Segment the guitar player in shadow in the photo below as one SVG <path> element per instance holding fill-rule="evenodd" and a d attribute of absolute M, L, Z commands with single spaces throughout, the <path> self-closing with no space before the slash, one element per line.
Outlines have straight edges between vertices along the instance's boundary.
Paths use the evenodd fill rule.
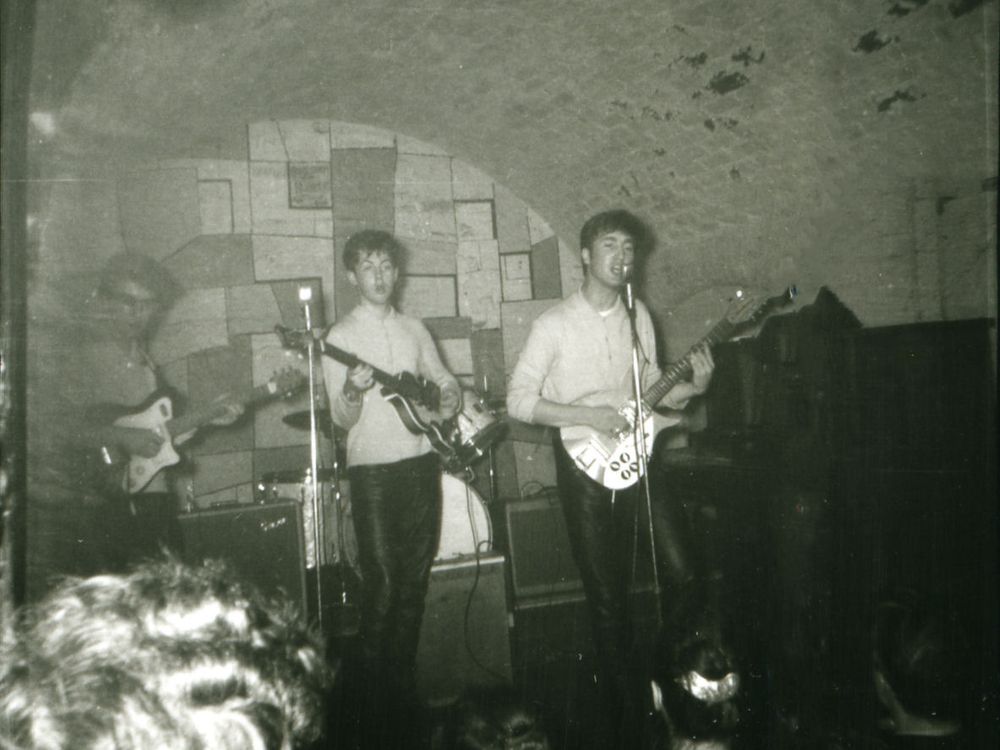
<path fill-rule="evenodd" d="M 405 372 L 429 382 L 431 394 L 424 400 L 437 401 L 441 420 L 453 417 L 462 404 L 458 383 L 443 364 L 428 330 L 420 320 L 398 312 L 391 303 L 400 277 L 404 249 L 390 233 L 366 229 L 349 237 L 343 255 L 349 281 L 360 293 L 359 303 L 331 327 L 324 342 L 361 360 L 351 368 L 332 357 L 323 357 L 324 378 L 333 422 L 347 431 L 346 456 L 359 561 L 363 581 L 360 637 L 362 694 L 362 732 L 373 747 L 394 746 L 395 738 L 381 733 L 407 724 L 399 712 L 416 707 L 415 663 L 425 599 L 441 526 L 441 463 L 427 435 L 404 424 L 401 412 L 374 383 Z"/>
<path fill-rule="evenodd" d="M 163 267 L 149 257 L 128 252 L 114 255 L 104 264 L 97 287 L 88 299 L 72 365 L 63 384 L 70 414 L 68 435 L 81 462 L 79 469 L 80 487 L 86 497 L 99 499 L 88 522 L 77 532 L 78 545 L 92 547 L 82 551 L 96 572 L 121 572 L 137 562 L 158 555 L 162 546 L 179 551 L 178 495 L 174 487 L 177 469 L 164 469 L 144 479 L 141 487 L 128 487 L 129 462 L 158 456 L 168 440 L 172 449 L 191 435 L 171 435 L 153 425 L 121 425 L 123 415 L 137 412 L 166 389 L 147 347 L 160 319 L 180 297 L 183 290 Z M 221 398 L 217 416 L 210 424 L 229 425 L 244 412 L 240 404 Z"/>
<path fill-rule="evenodd" d="M 581 289 L 535 319 L 510 380 L 507 402 L 509 416 L 526 422 L 561 428 L 585 427 L 604 435 L 631 431 L 631 424 L 617 409 L 632 397 L 631 326 L 622 295 L 640 254 L 647 249 L 649 234 L 640 219 L 625 210 L 611 210 L 594 215 L 582 227 L 579 239 L 585 276 Z M 638 725 L 640 696 L 627 668 L 630 637 L 627 596 L 633 544 L 632 535 L 639 484 L 615 492 L 585 473 L 571 457 L 563 440 L 557 432 L 554 441 L 558 493 L 566 520 L 572 553 L 581 575 L 597 648 L 597 678 L 607 709 L 603 733 L 593 747 L 631 746 L 622 729 Z M 691 354 L 692 379 L 674 385 L 658 405 L 681 411 L 691 398 L 706 391 L 714 366 L 710 351 L 705 346 Z M 641 383 L 646 390 L 660 379 L 652 320 L 643 302 L 634 302 L 641 353 Z"/>

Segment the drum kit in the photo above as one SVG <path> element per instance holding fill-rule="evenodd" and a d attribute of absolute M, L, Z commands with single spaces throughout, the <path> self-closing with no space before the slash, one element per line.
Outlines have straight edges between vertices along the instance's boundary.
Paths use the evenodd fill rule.
<path fill-rule="evenodd" d="M 507 427 L 497 412 L 481 397 L 472 390 L 464 390 L 462 410 L 451 420 L 451 438 L 456 459 L 449 462 L 441 476 L 442 512 L 441 532 L 434 562 L 480 553 L 492 546 L 492 528 L 489 514 L 483 498 L 472 485 L 474 466 L 484 459 L 488 459 L 490 495 L 493 495 L 495 468 L 491 449 Z M 256 486 L 257 501 L 263 503 L 295 501 L 301 509 L 306 569 L 327 565 L 341 566 L 360 580 L 361 574 L 352 519 L 350 481 L 335 468 L 317 468 L 319 495 L 314 498 L 311 468 L 271 472 L 263 475 Z M 318 429 L 334 446 L 334 454 L 343 444 L 345 433 L 333 424 L 326 409 L 315 409 L 315 418 Z M 305 410 L 284 415 L 283 422 L 294 429 L 310 430 L 313 419 L 312 412 Z M 319 528 L 316 527 L 316 508 L 319 514 Z"/>

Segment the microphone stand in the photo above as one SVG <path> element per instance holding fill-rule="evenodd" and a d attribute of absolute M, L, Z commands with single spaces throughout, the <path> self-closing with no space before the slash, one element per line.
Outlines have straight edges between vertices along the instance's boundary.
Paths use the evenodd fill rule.
<path fill-rule="evenodd" d="M 324 537 L 321 533 L 323 518 L 320 491 L 318 464 L 318 435 L 315 396 L 315 346 L 312 331 L 311 308 L 310 303 L 312 292 L 311 287 L 299 287 L 299 298 L 303 305 L 305 324 L 307 335 L 307 347 L 310 429 L 310 475 L 312 491 L 309 499 L 313 520 L 311 528 L 316 570 L 316 591 L 317 623 L 322 633 L 323 623 L 322 566 L 325 556 L 321 541 Z"/>
<path fill-rule="evenodd" d="M 654 599 L 658 629 L 662 627 L 661 598 L 652 512 L 652 503 L 648 472 L 649 457 L 646 446 L 645 429 L 647 407 L 642 398 L 640 347 L 636 319 L 636 311 L 631 280 L 626 280 L 624 296 L 630 324 L 632 357 L 632 381 L 634 404 L 633 440 L 635 445 L 638 468 L 642 490 L 645 500 L 653 577 Z M 633 538 L 632 580 L 635 581 L 638 549 L 638 533 L 639 507 L 637 503 L 635 512 Z"/>

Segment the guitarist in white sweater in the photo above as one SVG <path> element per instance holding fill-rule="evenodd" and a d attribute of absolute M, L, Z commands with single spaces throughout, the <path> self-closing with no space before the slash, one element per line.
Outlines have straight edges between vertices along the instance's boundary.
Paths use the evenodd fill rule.
<path fill-rule="evenodd" d="M 649 235 L 639 218 L 624 210 L 611 210 L 592 216 L 581 229 L 580 244 L 585 276 L 581 289 L 536 318 L 512 375 L 507 398 L 509 416 L 526 422 L 562 428 L 583 426 L 608 435 L 632 430 L 618 407 L 632 397 L 630 316 L 622 299 L 623 290 Z M 567 524 L 573 555 L 581 574 L 598 650 L 598 683 L 605 686 L 612 728 L 635 720 L 624 713 L 637 695 L 626 670 L 628 649 L 627 590 L 631 556 L 633 520 L 638 485 L 614 492 L 589 476 L 573 461 L 557 434 L 555 444 L 558 492 Z M 659 406 L 682 410 L 691 398 L 706 391 L 715 365 L 707 347 L 696 350 L 691 357 L 692 379 L 676 384 L 661 401 Z M 636 322 L 641 348 L 641 380 L 645 389 L 660 379 L 652 321 L 642 301 L 635 301 Z"/>
<path fill-rule="evenodd" d="M 359 303 L 332 326 L 324 341 L 357 356 L 360 361 L 350 368 L 334 358 L 323 357 L 324 378 L 333 421 L 348 431 L 346 450 L 353 518 L 363 583 L 361 618 L 361 650 L 366 708 L 362 725 L 373 747 L 389 741 L 377 734 L 392 725 L 406 725 L 395 712 L 415 701 L 415 663 L 425 598 L 441 525 L 441 463 L 426 435 L 412 433 L 376 385 L 376 369 L 394 376 L 406 371 L 435 385 L 442 417 L 448 419 L 458 411 L 462 400 L 457 382 L 444 366 L 429 332 L 419 319 L 400 313 L 392 305 L 401 270 L 403 247 L 390 233 L 378 230 L 364 230 L 349 237 L 342 254 L 350 283 L 360 292 Z"/>

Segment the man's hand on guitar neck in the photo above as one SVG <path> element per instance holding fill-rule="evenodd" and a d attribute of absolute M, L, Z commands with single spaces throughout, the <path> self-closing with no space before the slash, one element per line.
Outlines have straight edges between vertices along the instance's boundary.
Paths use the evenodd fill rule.
<path fill-rule="evenodd" d="M 372 367 L 362 362 L 349 369 L 347 375 L 343 388 L 344 399 L 351 404 L 360 404 L 363 392 L 371 388 L 374 384 L 374 371 Z"/>
<path fill-rule="evenodd" d="M 706 392 L 710 383 L 714 369 L 714 362 L 709 345 L 705 344 L 695 349 L 690 355 L 689 360 L 692 372 L 690 381 L 683 381 L 676 384 L 659 404 L 670 409 L 683 410 L 691 399 Z"/>
<path fill-rule="evenodd" d="M 215 399 L 215 402 L 224 410 L 222 414 L 209 422 L 209 424 L 217 426 L 227 426 L 233 424 L 245 411 L 244 405 L 236 400 L 230 394 L 225 394 Z"/>

